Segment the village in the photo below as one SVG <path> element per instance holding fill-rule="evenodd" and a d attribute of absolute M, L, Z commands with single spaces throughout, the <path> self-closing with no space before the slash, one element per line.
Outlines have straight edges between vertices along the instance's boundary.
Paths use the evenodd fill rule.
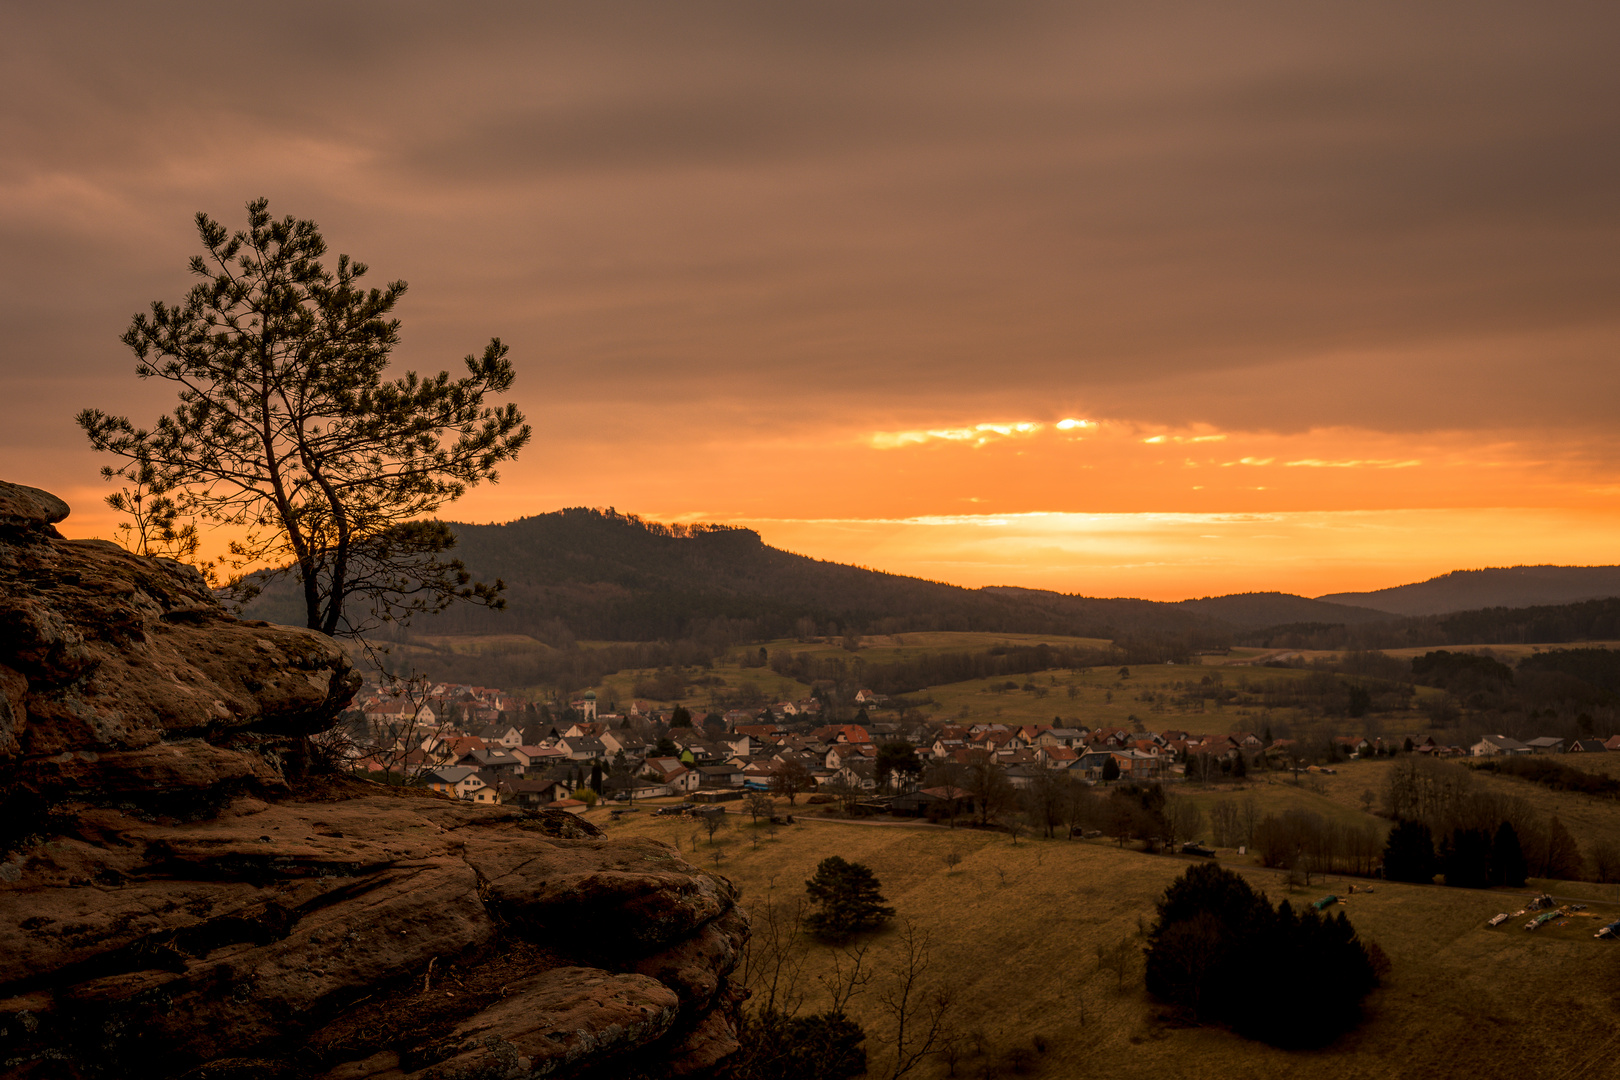
<path fill-rule="evenodd" d="M 1620 752 L 1620 738 L 1562 739 L 1550 736 L 1521 741 L 1497 734 L 1453 745 L 1423 733 L 1394 738 L 1337 735 L 1326 748 L 1252 732 L 1209 734 L 1176 729 L 1141 730 L 1060 720 L 1053 724 L 937 723 L 906 715 L 884 720 L 888 699 L 865 688 L 852 695 L 853 722 L 832 721 L 835 710 L 819 697 L 697 715 L 681 706 L 659 707 L 635 700 L 622 712 L 599 711 L 597 695 L 588 690 L 560 708 L 535 707 L 500 689 L 440 682 L 405 691 L 368 685 L 343 731 L 343 751 L 352 769 L 376 779 L 419 785 L 464 801 L 583 812 L 598 802 L 683 797 L 695 802 L 725 802 L 755 791 L 825 802 L 840 798 L 848 808 L 925 817 L 956 816 L 984 799 L 985 776 L 1013 795 L 1055 777 L 1094 786 L 1119 781 L 1173 782 L 1224 777 L 1240 779 L 1252 771 L 1299 773 L 1332 772 L 1333 761 L 1406 754 L 1437 758 Z"/>

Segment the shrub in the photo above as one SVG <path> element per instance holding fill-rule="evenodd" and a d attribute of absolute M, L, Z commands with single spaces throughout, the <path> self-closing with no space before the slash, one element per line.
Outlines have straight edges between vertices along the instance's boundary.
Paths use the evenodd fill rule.
<path fill-rule="evenodd" d="M 840 1012 L 832 1011 L 795 1018 L 773 1010 L 745 1016 L 739 1035 L 742 1049 L 730 1064 L 729 1075 L 736 1080 L 849 1080 L 866 1072 L 865 1034 L 860 1025 Z"/>

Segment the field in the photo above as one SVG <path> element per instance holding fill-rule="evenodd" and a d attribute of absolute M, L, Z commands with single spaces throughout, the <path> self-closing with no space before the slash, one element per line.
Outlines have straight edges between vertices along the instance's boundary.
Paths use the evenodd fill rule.
<path fill-rule="evenodd" d="M 1365 1025 L 1325 1051 L 1284 1052 L 1221 1031 L 1165 1023 L 1141 987 L 1138 924 L 1152 920 L 1154 899 L 1187 864 L 1181 857 L 1149 856 L 1098 842 L 1023 840 L 1014 846 L 1004 834 L 913 824 L 869 824 L 815 819 L 801 803 L 799 823 L 767 833 L 734 816 L 713 844 L 695 835 L 693 822 L 639 813 L 610 824 L 603 810 L 589 814 L 613 835 L 650 835 L 678 845 L 686 857 L 733 879 L 758 915 L 769 902 L 796 900 L 819 860 L 833 853 L 873 867 L 890 902 L 932 939 L 932 973 L 955 994 L 959 1034 L 980 1033 L 987 1052 L 958 1063 L 959 1076 L 1010 1075 L 1009 1051 L 1027 1052 L 1036 1076 L 1373 1078 L 1433 1076 L 1578 1078 L 1602 1075 L 1620 1049 L 1620 944 L 1591 939 L 1600 917 L 1570 918 L 1568 925 L 1526 934 L 1518 920 L 1494 931 L 1483 924 L 1498 911 L 1516 911 L 1530 892 L 1479 892 L 1384 883 L 1350 897 L 1345 908 L 1360 933 L 1380 943 L 1394 964 L 1385 986 L 1372 996 Z M 876 1000 L 895 958 L 899 935 L 892 929 L 869 938 L 880 979 L 850 1007 L 867 1028 L 871 1075 L 888 1075 L 892 1038 Z M 822 997 L 816 979 L 831 972 L 832 949 L 812 943 L 803 982 L 813 1010 Z M 1129 941 L 1133 955 L 1123 986 L 1097 963 L 1096 947 Z M 1288 894 L 1278 874 L 1244 867 L 1252 883 L 1278 900 Z M 1296 904 L 1348 890 L 1349 880 L 1336 878 L 1291 895 Z M 1595 905 L 1603 922 L 1620 915 L 1620 905 Z M 945 1064 L 936 1060 L 915 1075 L 945 1076 Z M 1339 798 L 1305 793 L 1332 806 Z M 962 858 L 953 869 L 945 859 L 953 851 Z"/>

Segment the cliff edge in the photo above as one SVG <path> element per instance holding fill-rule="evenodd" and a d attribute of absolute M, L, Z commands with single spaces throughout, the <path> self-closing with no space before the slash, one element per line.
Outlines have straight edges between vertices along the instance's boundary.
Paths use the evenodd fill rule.
<path fill-rule="evenodd" d="M 419 791 L 311 773 L 302 751 L 350 700 L 360 681 L 340 648 L 312 631 L 236 619 L 221 610 L 199 575 L 178 563 L 137 557 L 110 542 L 65 540 L 54 527 L 69 508 L 49 493 L 0 481 L 0 1064 L 7 1076 L 487 1080 L 543 1077 L 704 1075 L 734 1049 L 737 991 L 728 980 L 748 931 L 733 888 L 654 841 L 613 841 L 569 815 L 472 806 Z"/>

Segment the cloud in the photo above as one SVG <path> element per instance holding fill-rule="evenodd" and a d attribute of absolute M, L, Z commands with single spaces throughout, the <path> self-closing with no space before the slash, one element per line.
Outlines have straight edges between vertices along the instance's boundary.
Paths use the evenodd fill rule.
<path fill-rule="evenodd" d="M 118 337 L 134 310 L 183 295 L 197 209 L 237 226 L 248 198 L 320 222 L 331 246 L 408 281 L 399 365 L 436 372 L 500 334 L 519 368 L 514 398 L 545 433 L 507 475 L 500 499 L 641 499 L 788 512 L 793 501 L 907 501 L 907 510 L 942 512 L 970 497 L 1027 509 L 1044 496 L 1109 508 L 1186 508 L 1194 497 L 1235 507 L 1477 504 L 1502 486 L 1584 506 L 1620 465 L 1610 416 L 1620 395 L 1618 137 L 1617 7 L 1597 5 L 1243 3 L 1235 6 L 924 3 L 527 5 L 104 3 L 0 9 L 0 358 L 0 450 L 19 479 L 64 489 L 96 482 L 71 414 L 89 404 L 153 417 L 168 403 L 134 379 Z M 1267 483 L 1186 485 L 1187 470 L 1248 459 Z M 768 482 L 836 461 L 836 484 Z M 766 485 L 740 494 L 727 476 Z"/>

